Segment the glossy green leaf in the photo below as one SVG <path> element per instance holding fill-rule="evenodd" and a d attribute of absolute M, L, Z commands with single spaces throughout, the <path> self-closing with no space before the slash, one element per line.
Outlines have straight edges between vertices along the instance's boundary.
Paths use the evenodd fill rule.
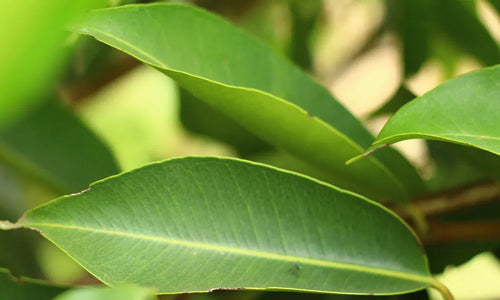
<path fill-rule="evenodd" d="M 500 49 L 498 44 L 485 27 L 480 21 L 475 10 L 476 0 L 441 0 L 439 1 L 432 1 L 434 8 L 435 18 L 441 29 L 454 43 L 465 51 L 473 55 L 486 65 L 492 65 L 500 63 Z"/>
<path fill-rule="evenodd" d="M 10 229 L 22 226 L 36 229 L 66 252 L 100 280 L 111 285 L 122 281 L 155 288 L 161 293 L 204 292 L 219 289 L 260 289 L 310 291 L 330 293 L 383 294 L 401 293 L 426 288 L 433 282 L 429 274 L 425 256 L 418 241 L 407 225 L 381 205 L 351 193 L 306 177 L 257 164 L 234 159 L 206 158 L 189 157 L 150 165 L 93 184 L 90 189 L 77 195 L 63 197 L 27 212 L 18 224 L 0 223 L 1 228 Z"/>
<path fill-rule="evenodd" d="M 65 292 L 53 299 L 55 300 L 156 300 L 154 289 L 146 288 L 133 285 L 120 284 L 112 288 L 110 287 L 86 287 L 74 289 Z"/>
<path fill-rule="evenodd" d="M 14 277 L 7 269 L 0 268 L 0 299 L 25 300 L 30 300 L 34 299 L 41 300 L 49 300 L 54 298 L 54 297 L 67 289 L 66 287 L 58 286 L 52 286 L 43 281 L 24 277 L 18 278 Z"/>
<path fill-rule="evenodd" d="M 393 151 L 377 154 L 376 159 L 372 158 L 354 166 L 345 166 L 346 159 L 362 152 L 361 148 L 369 145 L 373 139 L 361 123 L 333 98 L 329 92 L 296 67 L 227 22 L 215 16 L 191 6 L 171 4 L 129 6 L 95 11 L 82 23 L 74 27 L 77 32 L 92 35 L 101 41 L 119 49 L 158 69 L 172 78 L 182 87 L 214 108 L 222 112 L 265 141 L 332 172 L 336 178 L 336 184 L 370 195 L 378 199 L 391 199 L 404 201 L 408 193 L 407 189 L 423 189 L 417 173 L 401 155 Z M 401 182 L 401 178 L 412 178 L 411 182 Z"/>
<path fill-rule="evenodd" d="M 107 147 L 67 108 L 53 99 L 49 99 L 36 107 L 20 119 L 0 131 L 0 158 L 5 164 L 22 173 L 45 184 L 60 193 L 76 192 L 85 188 L 93 181 L 118 173 L 114 159 Z"/>
<path fill-rule="evenodd" d="M 500 156 L 500 65 L 498 65 L 461 76 L 443 84 L 403 106 L 388 122 L 384 127 L 370 149 L 373 150 L 382 145 L 409 139 L 422 138 L 450 142 L 473 147 L 488 151 Z"/>
<path fill-rule="evenodd" d="M 393 26 L 401 41 L 403 59 L 404 73 L 406 77 L 413 75 L 419 70 L 429 55 L 429 40 L 431 28 L 430 15 L 430 9 L 429 0 L 407 0 L 403 1 L 395 0 L 389 0 L 387 4 L 388 10 L 388 16 L 391 21 Z"/>
<path fill-rule="evenodd" d="M 65 53 L 64 40 L 68 34 L 64 29 L 67 23 L 72 22 L 88 9 L 105 6 L 106 0 L 76 0 L 72 1 L 60 0 L 48 0 L 44 1 L 32 0 L 23 1 L 21 6 L 18 1 L 8 0 L 1 0 L 0 5 L 0 39 L 2 43 L 0 50 L 0 108 L 0 126 L 7 124 L 15 119 L 40 100 L 39 94 L 44 94 L 52 84 L 52 80 L 57 76 L 57 72 L 60 66 Z"/>

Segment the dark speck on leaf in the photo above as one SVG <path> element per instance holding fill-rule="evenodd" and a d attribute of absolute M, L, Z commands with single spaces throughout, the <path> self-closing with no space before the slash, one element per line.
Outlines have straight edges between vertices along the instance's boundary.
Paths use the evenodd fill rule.
<path fill-rule="evenodd" d="M 209 292 L 220 291 L 229 290 L 227 291 L 241 290 L 245 290 L 245 287 L 237 287 L 235 288 L 213 288 L 209 290 L 207 291 Z"/>

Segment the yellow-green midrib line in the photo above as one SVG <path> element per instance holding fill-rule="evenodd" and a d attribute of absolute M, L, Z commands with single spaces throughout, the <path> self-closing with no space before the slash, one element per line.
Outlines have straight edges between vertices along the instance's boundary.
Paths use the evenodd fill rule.
<path fill-rule="evenodd" d="M 73 225 L 30 223 L 29 228 L 35 228 L 43 230 L 43 227 L 47 227 L 77 230 L 119 236 L 135 238 L 139 239 L 164 243 L 208 250 L 213 250 L 243 255 L 283 261 L 294 263 L 300 262 L 302 264 L 306 264 L 321 267 L 355 271 L 370 274 L 390 277 L 429 284 L 433 282 L 432 277 L 398 271 L 358 265 L 311 258 L 280 254 L 238 248 L 209 244 L 204 244 L 195 242 L 171 239 L 160 237 L 143 235 L 129 232 L 123 232 L 85 227 Z"/>

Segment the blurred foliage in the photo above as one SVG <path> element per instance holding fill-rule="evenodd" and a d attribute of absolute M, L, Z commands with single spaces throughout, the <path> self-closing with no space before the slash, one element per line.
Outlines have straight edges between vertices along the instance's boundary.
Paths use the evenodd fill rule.
<path fill-rule="evenodd" d="M 0 35 L 3 45 L 10 45 L 6 47 L 0 47 L 0 90 L 0 127 L 5 125 L 27 110 L 41 98 L 37 95 L 46 93 L 53 84 L 54 79 L 62 64 L 63 58 L 68 49 L 63 45 L 64 39 L 68 34 L 64 31 L 64 27 L 84 13 L 88 9 L 104 6 L 105 0 L 78 0 L 74 1 L 54 0 L 43 1 L 31 0 L 24 1 L 22 6 L 18 1 L 0 1 Z"/>
<path fill-rule="evenodd" d="M 51 285 L 41 281 L 23 277 L 16 277 L 11 274 L 6 269 L 0 268 L 0 299 L 27 300 L 33 299 L 46 300 L 52 299 L 57 295 L 61 293 L 67 289 L 67 287 Z"/>

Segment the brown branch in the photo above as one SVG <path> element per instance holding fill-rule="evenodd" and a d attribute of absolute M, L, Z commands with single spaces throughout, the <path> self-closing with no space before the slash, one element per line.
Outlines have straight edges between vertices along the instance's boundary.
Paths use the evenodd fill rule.
<path fill-rule="evenodd" d="M 430 222 L 429 227 L 430 229 L 428 233 L 421 237 L 423 244 L 446 244 L 459 241 L 500 241 L 500 221 L 472 221 L 470 222 Z"/>
<path fill-rule="evenodd" d="M 67 85 L 61 87 L 61 92 L 67 100 L 68 99 L 73 104 L 78 104 L 110 83 L 128 73 L 140 64 L 138 60 L 130 56 L 123 56 L 118 63 L 113 64 L 96 77 L 91 79 L 87 79 Z"/>
<path fill-rule="evenodd" d="M 412 203 L 412 208 L 420 212 L 426 218 L 438 216 L 445 214 L 483 205 L 491 202 L 500 201 L 500 183 L 498 182 L 486 181 L 488 182 L 481 182 L 435 193 L 416 198 Z M 391 209 L 404 219 L 410 219 L 411 215 L 406 208 L 398 207 L 395 206 Z"/>
<path fill-rule="evenodd" d="M 469 221 L 447 222 L 434 221 L 432 218 L 480 206 L 500 200 L 500 182 L 485 181 L 467 185 L 422 196 L 417 198 L 412 201 L 410 206 L 392 206 L 393 211 L 410 223 L 415 228 L 424 244 L 446 244 L 459 241 L 492 241 L 496 240 L 500 241 L 500 221 Z M 414 224 L 414 215 L 415 211 L 423 220 L 427 220 L 425 230 L 417 230 L 419 224 Z"/>

